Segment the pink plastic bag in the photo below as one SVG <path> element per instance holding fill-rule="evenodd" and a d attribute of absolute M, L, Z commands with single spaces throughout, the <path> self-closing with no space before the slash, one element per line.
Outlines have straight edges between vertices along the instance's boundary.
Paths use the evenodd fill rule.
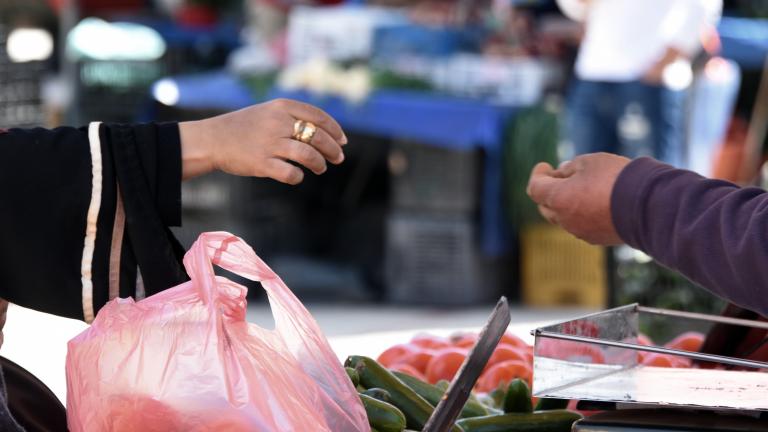
<path fill-rule="evenodd" d="M 274 272 L 240 239 L 228 233 L 203 233 L 184 258 L 185 267 L 192 280 L 138 302 L 128 299 L 116 299 L 103 307 L 89 328 L 69 342 L 66 362 L 68 425 L 72 432 L 91 431 L 316 431 L 349 432 L 370 431 L 366 415 L 356 391 L 314 319 Z M 272 331 L 246 322 L 246 288 L 214 274 L 212 263 L 249 279 L 261 282 L 268 295 L 276 326 Z"/>

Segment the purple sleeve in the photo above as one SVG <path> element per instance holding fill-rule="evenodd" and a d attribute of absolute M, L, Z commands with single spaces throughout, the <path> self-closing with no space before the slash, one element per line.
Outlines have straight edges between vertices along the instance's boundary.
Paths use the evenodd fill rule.
<path fill-rule="evenodd" d="M 633 161 L 621 172 L 612 192 L 611 202 L 612 218 L 618 233 L 626 243 L 649 254 L 662 264 L 677 271 L 716 294 L 742 307 L 768 315 L 768 192 L 755 187 L 741 188 L 726 181 L 707 179 L 689 171 L 677 169 L 649 158 L 641 158 Z"/>

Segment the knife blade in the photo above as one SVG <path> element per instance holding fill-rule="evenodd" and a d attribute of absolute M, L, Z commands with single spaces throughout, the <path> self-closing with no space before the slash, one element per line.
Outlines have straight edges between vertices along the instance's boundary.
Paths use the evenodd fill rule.
<path fill-rule="evenodd" d="M 446 432 L 450 430 L 464 406 L 476 382 L 510 322 L 510 312 L 506 297 L 502 296 L 495 307 L 490 317 L 481 331 L 477 342 L 463 363 L 456 376 L 451 383 L 422 430 L 422 432 Z"/>

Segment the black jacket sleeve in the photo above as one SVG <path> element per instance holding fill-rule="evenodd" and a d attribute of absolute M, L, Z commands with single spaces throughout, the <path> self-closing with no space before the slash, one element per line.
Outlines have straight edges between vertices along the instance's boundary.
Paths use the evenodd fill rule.
<path fill-rule="evenodd" d="M 180 261 L 184 251 L 166 227 L 180 224 L 181 159 L 178 126 L 174 124 L 147 124 L 143 125 L 92 125 L 90 133 L 88 128 L 29 129 L 0 130 L 0 296 L 19 305 L 63 316 L 89 321 L 111 297 L 147 296 L 187 280 Z"/>

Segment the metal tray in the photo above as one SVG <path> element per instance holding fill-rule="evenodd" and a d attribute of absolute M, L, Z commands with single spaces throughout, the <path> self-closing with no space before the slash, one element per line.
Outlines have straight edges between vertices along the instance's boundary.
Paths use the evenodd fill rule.
<path fill-rule="evenodd" d="M 651 308 L 632 304 L 537 329 L 532 332 L 535 337 L 533 396 L 661 406 L 673 406 L 728 410 L 732 409 L 768 411 L 768 373 L 756 372 L 750 369 L 768 369 L 768 363 L 715 355 L 637 344 L 638 324 L 643 317 L 678 321 L 684 324 L 703 322 L 768 329 L 768 323 L 710 315 Z M 638 351 L 663 353 L 750 370 L 734 370 L 683 368 L 666 368 L 645 366 L 638 363 Z"/>

